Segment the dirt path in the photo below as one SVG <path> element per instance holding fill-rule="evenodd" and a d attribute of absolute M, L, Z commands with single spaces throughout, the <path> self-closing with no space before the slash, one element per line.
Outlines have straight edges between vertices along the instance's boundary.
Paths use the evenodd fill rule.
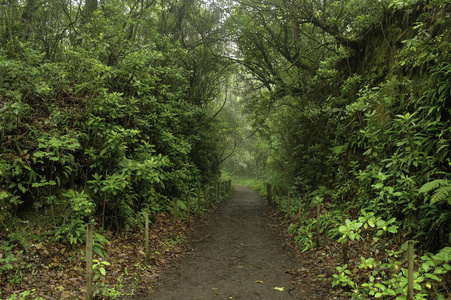
<path fill-rule="evenodd" d="M 169 270 L 156 288 L 150 295 L 148 299 L 185 299 L 189 300 L 232 299 L 304 299 L 300 289 L 296 287 L 295 278 L 285 271 L 294 267 L 297 261 L 281 247 L 282 243 L 280 239 L 268 223 L 264 201 L 260 199 L 257 193 L 245 187 L 236 187 L 233 195 L 217 210 L 214 218 L 200 230 L 196 240 L 192 242 L 193 252 L 188 255 L 175 267 Z M 274 290 L 276 287 L 285 289 L 283 291 Z"/>

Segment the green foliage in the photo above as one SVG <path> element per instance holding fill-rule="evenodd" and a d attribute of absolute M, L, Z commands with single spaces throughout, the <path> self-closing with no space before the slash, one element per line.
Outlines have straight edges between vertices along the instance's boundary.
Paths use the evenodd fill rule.
<path fill-rule="evenodd" d="M 352 288 L 354 292 L 350 293 L 353 299 L 367 299 L 368 297 L 381 298 L 393 297 L 393 299 L 402 299 L 406 297 L 407 293 L 407 269 L 403 268 L 403 262 L 401 254 L 405 253 L 405 249 L 397 252 L 393 251 L 388 251 L 388 258 L 384 261 L 377 261 L 373 258 L 369 258 L 361 257 L 361 262 L 358 267 L 359 272 L 365 272 L 365 282 L 359 283 L 351 279 L 356 275 L 347 269 L 347 265 L 340 267 L 336 267 L 337 273 L 333 275 L 333 286 L 339 286 Z M 451 260 L 450 247 L 442 248 L 436 255 L 430 254 L 422 256 L 419 262 L 420 266 L 414 274 L 414 290 L 420 291 L 414 295 L 415 299 L 428 299 L 427 294 L 423 291 L 437 291 L 442 282 L 441 276 L 451 270 L 449 263 Z M 445 297 L 437 292 L 433 292 L 434 296 L 439 299 Z"/>
<path fill-rule="evenodd" d="M 83 220 L 79 219 L 71 219 L 56 228 L 55 233 L 55 241 L 61 241 L 67 243 L 72 247 L 83 244 L 86 240 L 86 230 L 83 228 L 84 224 Z"/>
<path fill-rule="evenodd" d="M 2 244 L 2 248 L 4 255 L 5 256 L 1 258 L 0 261 L 2 264 L 2 268 L 1 266 L 0 271 L 4 274 L 9 277 L 10 283 L 15 283 L 16 279 L 14 275 L 13 276 L 14 272 L 12 272 L 15 268 L 12 263 L 16 262 L 19 259 L 15 257 L 21 255 L 23 251 L 20 252 L 16 254 L 12 253 L 11 248 L 7 244 Z"/>
<path fill-rule="evenodd" d="M 258 135 L 258 142 L 266 146 L 263 170 L 274 177 L 270 180 L 280 186 L 291 186 L 295 192 L 305 195 L 318 191 L 323 185 L 328 190 L 334 190 L 331 201 L 337 206 L 348 207 L 350 211 L 363 208 L 374 213 L 383 220 L 396 220 L 397 230 L 424 240 L 423 246 L 427 249 L 440 249 L 449 244 L 450 229 L 448 204 L 450 161 L 449 156 L 450 100 L 449 36 L 446 30 L 450 24 L 442 11 L 449 6 L 449 1 L 379 1 L 377 8 L 373 3 L 349 1 L 342 4 L 330 3 L 320 7 L 313 1 L 306 1 L 302 7 L 278 6 L 278 10 L 262 13 L 251 21 L 240 13 L 257 9 L 262 4 L 251 1 L 242 4 L 235 12 L 234 19 L 242 22 L 238 46 L 241 51 L 243 65 L 267 90 L 253 90 L 243 97 Z M 292 19 L 283 21 L 276 14 L 280 11 L 289 13 Z M 354 17 L 349 20 L 341 16 L 339 7 Z M 318 39 L 302 39 L 305 32 Z M 336 47 L 331 51 L 327 43 L 335 43 Z M 365 42 L 365 48 L 359 48 L 359 42 Z M 351 229 L 349 234 L 356 233 L 357 229 Z"/>
<path fill-rule="evenodd" d="M 86 239 L 86 231 L 84 227 L 85 223 L 90 221 L 93 215 L 95 205 L 84 192 L 85 191 L 80 192 L 72 190 L 69 190 L 63 194 L 64 200 L 61 200 L 59 204 L 62 208 L 64 213 L 60 214 L 62 219 L 55 230 L 55 240 L 67 242 L 72 247 L 85 243 Z M 100 245 L 100 251 L 103 251 L 103 242 Z"/>
<path fill-rule="evenodd" d="M 66 218 L 80 219 L 84 219 L 89 218 L 92 214 L 94 210 L 94 203 L 92 203 L 87 195 L 82 191 L 80 192 L 72 190 L 68 190 L 68 191 L 62 195 L 67 198 L 67 202 L 65 212 L 66 210 Z"/>
<path fill-rule="evenodd" d="M 105 267 L 111 265 L 109 262 L 105 261 L 100 261 L 96 259 L 93 260 L 93 264 L 92 266 L 94 274 L 93 279 L 93 281 L 97 281 L 100 278 L 104 278 L 106 275 L 106 271 Z"/>
<path fill-rule="evenodd" d="M 300 225 L 296 224 L 292 225 L 288 228 L 288 232 L 294 235 L 294 241 L 301 246 L 301 251 L 305 252 L 314 248 L 315 246 L 315 242 L 314 240 L 316 224 L 316 219 L 308 219 L 304 224 Z"/>
<path fill-rule="evenodd" d="M 203 47 L 220 49 L 218 42 L 197 40 L 198 31 L 209 32 L 216 24 L 180 28 L 175 24 L 180 21 L 166 15 L 160 4 L 152 3 L 134 6 L 122 1 L 107 1 L 97 8 L 87 8 L 53 2 L 49 2 L 45 7 L 30 7 L 33 1 L 17 3 L 19 14 L 14 10 L 4 10 L 5 17 L 0 20 L 1 35 L 0 66 L 0 144 L 0 205 L 5 208 L 0 219 L 1 230 L 5 229 L 17 216 L 18 211 L 51 209 L 57 238 L 76 246 L 83 237 L 83 223 L 94 217 L 103 227 L 131 230 L 141 226 L 142 220 L 136 216 L 143 208 L 150 208 L 154 214 L 168 208 L 167 199 L 184 195 L 187 187 L 207 184 L 219 175 L 218 144 L 215 137 L 222 125 L 211 118 L 219 84 L 231 75 L 227 69 L 230 64 L 216 56 L 207 61 Z M 191 8 L 179 7 L 187 12 L 184 16 L 197 24 L 199 12 L 219 20 L 219 11 L 193 4 Z M 195 36 L 181 43 L 176 36 Z M 7 21 L 15 19 L 18 25 L 14 30 Z"/>
<path fill-rule="evenodd" d="M 443 179 L 439 179 L 429 182 L 425 183 L 419 190 L 420 193 L 427 193 L 431 191 L 435 190 L 435 192 L 432 197 L 430 201 L 432 202 L 430 203 L 438 203 L 443 201 L 447 201 L 451 206 L 451 198 L 449 194 L 451 193 L 451 183 L 449 180 Z"/>
<path fill-rule="evenodd" d="M 21 292 L 20 294 L 14 293 L 10 296 L 7 298 L 4 299 L 6 300 L 20 300 L 31 299 L 28 297 L 33 295 L 33 292 L 28 290 L 25 291 Z M 35 297 L 32 299 L 37 300 L 44 300 L 44 298 L 40 297 Z"/>
<path fill-rule="evenodd" d="M 393 7 L 396 9 L 402 9 L 406 7 L 412 6 L 413 5 L 420 1 L 418 0 L 394 0 L 390 2 L 389 7 Z"/>
<path fill-rule="evenodd" d="M 99 233 L 95 232 L 93 235 L 93 251 L 98 255 L 101 257 L 105 257 L 106 256 L 105 247 L 110 243 L 106 238 L 106 237 Z"/>
<path fill-rule="evenodd" d="M 376 217 L 374 212 L 366 212 L 365 210 L 361 210 L 361 216 L 356 220 L 352 220 L 346 219 L 344 224 L 338 227 L 338 230 L 342 236 L 339 238 L 339 242 L 345 242 L 349 240 L 360 240 L 361 238 L 362 231 L 367 231 L 370 229 L 374 229 L 374 234 L 373 241 L 377 242 L 379 237 L 383 236 L 385 234 L 396 234 L 398 231 L 398 225 L 396 225 L 396 218 L 392 218 L 387 221 L 384 220 L 380 217 Z"/>
<path fill-rule="evenodd" d="M 18 251 L 14 250 L 15 246 L 14 236 L 14 232 L 7 237 L 12 241 L 3 241 L 0 245 L 0 250 L 2 254 L 0 261 L 1 266 L 0 269 L 0 277 L 4 280 L 11 284 L 19 284 L 22 282 L 22 278 L 27 271 L 26 269 L 30 267 L 29 265 L 27 266 L 24 262 L 20 262 L 23 255 L 23 250 Z"/>
<path fill-rule="evenodd" d="M 339 227 L 339 231 L 342 235 L 342 236 L 339 241 L 353 240 L 360 239 L 360 228 L 364 224 L 355 220 L 351 222 L 350 220 L 346 219 L 346 224 Z"/>
<path fill-rule="evenodd" d="M 343 267 L 337 266 L 339 267 L 336 267 L 338 274 L 334 274 L 333 277 L 333 281 L 332 286 L 334 287 L 339 285 L 340 286 L 346 287 L 347 286 L 352 287 L 356 286 L 356 283 L 350 278 L 351 272 L 351 271 L 347 269 L 348 265 L 345 264 Z"/>

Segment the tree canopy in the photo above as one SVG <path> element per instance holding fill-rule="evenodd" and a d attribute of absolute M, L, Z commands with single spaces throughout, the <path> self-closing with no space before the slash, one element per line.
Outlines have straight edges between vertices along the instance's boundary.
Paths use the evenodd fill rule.
<path fill-rule="evenodd" d="M 1 5 L 0 30 L 0 87 L 1 103 L 0 140 L 2 145 L 0 158 L 1 200 L 11 214 L 26 209 L 53 206 L 65 201 L 65 193 L 82 193 L 94 207 L 92 214 L 101 216 L 102 224 L 121 228 L 133 220 L 136 213 L 146 207 L 156 212 L 167 208 L 170 197 L 179 197 L 187 193 L 191 187 L 207 185 L 218 180 L 221 151 L 217 135 L 219 120 L 214 116 L 220 108 L 221 95 L 233 71 L 231 62 L 220 57 L 228 46 L 221 42 L 218 24 L 223 15 L 218 7 L 197 1 L 52 1 L 31 0 L 23 2 L 9 0 Z M 2 218 L 2 228 L 8 228 L 11 218 Z"/>

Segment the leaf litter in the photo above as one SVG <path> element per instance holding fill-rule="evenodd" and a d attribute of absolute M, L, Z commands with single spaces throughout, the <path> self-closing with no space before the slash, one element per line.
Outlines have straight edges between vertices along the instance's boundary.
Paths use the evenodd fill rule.
<path fill-rule="evenodd" d="M 104 235 L 110 242 L 105 248 L 105 257 L 101 257 L 95 254 L 93 258 L 101 267 L 99 277 L 94 283 L 94 291 L 97 299 L 112 299 L 122 296 L 140 295 L 138 294 L 145 293 L 153 287 L 170 262 L 177 259 L 185 252 L 191 250 L 185 248 L 184 244 L 194 229 L 186 228 L 184 221 L 178 221 L 176 242 L 172 240 L 172 216 L 168 213 L 161 213 L 154 217 L 154 222 L 150 224 L 150 245 L 151 253 L 149 266 L 145 265 L 144 229 L 132 233 L 128 232 L 116 232 L 106 231 Z M 61 243 L 50 243 L 49 229 L 43 228 L 33 230 L 34 237 L 39 240 L 24 249 L 18 246 L 11 250 L 17 260 L 8 262 L 15 271 L 13 281 L 11 274 L 4 272 L 0 273 L 0 299 L 7 299 L 13 295 L 29 294 L 33 299 L 39 297 L 46 299 L 84 299 L 86 291 L 86 276 L 85 245 L 79 245 L 71 249 Z M 192 225 L 206 217 L 202 216 L 192 218 Z M 5 255 L 0 251 L 0 259 Z"/>

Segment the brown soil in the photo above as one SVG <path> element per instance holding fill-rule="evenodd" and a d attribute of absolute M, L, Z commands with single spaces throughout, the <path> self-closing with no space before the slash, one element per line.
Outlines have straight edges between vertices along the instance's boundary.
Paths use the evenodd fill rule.
<path fill-rule="evenodd" d="M 285 247 L 283 239 L 279 234 L 279 230 L 270 224 L 270 215 L 263 200 L 259 198 L 258 194 L 248 188 L 238 186 L 231 197 L 218 209 L 208 223 L 203 224 L 190 244 L 191 251 L 181 260 L 166 272 L 165 276 L 161 279 L 155 289 L 142 299 L 260 299 L 327 299 L 327 293 L 318 294 L 310 290 L 306 290 L 307 286 L 298 280 L 293 273 L 300 269 L 300 260 L 295 258 L 293 249 Z"/>

